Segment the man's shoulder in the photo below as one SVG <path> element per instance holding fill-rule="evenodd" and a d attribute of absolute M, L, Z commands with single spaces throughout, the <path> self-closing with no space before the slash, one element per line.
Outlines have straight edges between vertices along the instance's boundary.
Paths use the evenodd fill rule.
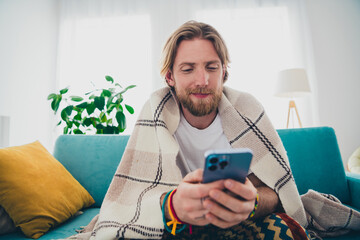
<path fill-rule="evenodd" d="M 171 95 L 171 91 L 170 87 L 166 86 L 164 87 L 163 87 L 152 92 L 152 94 L 150 96 L 150 100 L 153 99 L 153 100 L 156 99 L 160 99 L 160 100 L 169 95 Z"/>
<path fill-rule="evenodd" d="M 257 107 L 255 106 L 262 108 L 262 106 L 258 100 L 251 94 L 247 92 L 240 91 L 229 87 L 224 86 L 224 88 L 223 90 L 224 94 L 231 104 L 235 106 L 236 107 L 242 106 Z"/>

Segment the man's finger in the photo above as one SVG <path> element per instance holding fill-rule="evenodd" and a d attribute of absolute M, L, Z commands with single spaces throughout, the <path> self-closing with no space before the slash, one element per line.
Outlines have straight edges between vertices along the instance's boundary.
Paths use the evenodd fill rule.
<path fill-rule="evenodd" d="M 246 200 L 252 200 L 256 198 L 257 191 L 256 189 L 248 178 L 246 178 L 246 180 L 244 184 L 230 179 L 227 179 L 224 183 L 225 188 L 226 188 L 237 195 L 245 199 Z"/>
<path fill-rule="evenodd" d="M 211 190 L 209 194 L 212 200 L 216 201 L 216 202 L 230 210 L 231 210 L 232 213 L 249 215 L 248 213 L 252 210 L 254 205 L 253 201 L 245 201 L 241 200 L 219 190 L 213 189 L 215 190 Z M 220 213 L 221 208 L 219 208 L 217 212 L 212 213 L 227 221 L 231 221 L 231 219 L 236 215 L 231 215 L 224 211 Z M 225 214 L 220 216 L 219 214 Z M 240 219 L 236 219 L 234 220 L 238 220 Z"/>
<path fill-rule="evenodd" d="M 224 180 L 221 180 L 210 183 L 204 184 L 196 184 L 184 182 L 179 185 L 176 194 L 180 194 L 179 198 L 186 198 L 184 197 L 190 198 L 197 199 L 201 202 L 201 198 L 204 198 L 209 196 L 209 191 L 212 189 L 224 189 Z"/>
<path fill-rule="evenodd" d="M 198 169 L 194 171 L 187 174 L 183 179 L 183 181 L 191 183 L 201 183 L 203 179 L 203 171 L 202 169 Z"/>

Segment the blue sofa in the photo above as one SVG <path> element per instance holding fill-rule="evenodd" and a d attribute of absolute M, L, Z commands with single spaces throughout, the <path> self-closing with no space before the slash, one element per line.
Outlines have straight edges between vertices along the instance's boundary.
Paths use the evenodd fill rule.
<path fill-rule="evenodd" d="M 278 130 L 280 136 L 287 151 L 294 176 L 300 194 L 306 193 L 308 189 L 313 189 L 318 191 L 335 195 L 338 198 L 344 203 L 356 209 L 360 210 L 360 175 L 345 173 L 340 154 L 334 129 L 326 127 L 320 127 L 318 128 L 310 128 Z M 108 187 L 120 161 L 124 150 L 130 136 L 112 135 L 62 135 L 57 139 L 54 151 L 54 155 L 65 167 L 88 191 L 93 197 L 96 202 L 91 208 L 85 209 L 83 214 L 71 219 L 47 233 L 39 239 L 43 240 L 64 238 L 73 235 L 80 226 L 86 226 L 93 217 L 98 213 Z M 27 239 L 21 232 L 14 233 L 0 236 L 0 240 L 5 240 Z M 360 232 L 354 232 L 338 238 L 330 238 L 333 239 L 360 239 Z"/>

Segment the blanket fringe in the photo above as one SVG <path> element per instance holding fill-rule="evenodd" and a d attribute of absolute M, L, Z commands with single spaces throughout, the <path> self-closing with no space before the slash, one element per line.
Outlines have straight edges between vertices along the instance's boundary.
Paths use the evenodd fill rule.
<path fill-rule="evenodd" d="M 307 230 L 311 239 L 314 240 L 323 240 L 315 231 L 311 230 Z"/>

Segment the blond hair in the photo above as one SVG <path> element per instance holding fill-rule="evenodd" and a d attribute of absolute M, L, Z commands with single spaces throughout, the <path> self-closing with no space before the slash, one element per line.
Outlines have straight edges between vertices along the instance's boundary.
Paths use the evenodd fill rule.
<path fill-rule="evenodd" d="M 221 36 L 216 30 L 216 29 L 209 25 L 204 23 L 193 21 L 188 21 L 181 26 L 170 36 L 165 45 L 163 49 L 161 67 L 160 75 L 164 77 L 168 71 L 173 69 L 173 66 L 175 59 L 177 51 L 179 45 L 182 40 L 191 40 L 195 38 L 210 40 L 213 44 L 216 51 L 225 69 L 224 82 L 228 79 L 228 73 L 227 68 L 230 61 L 228 51 L 224 41 Z"/>

